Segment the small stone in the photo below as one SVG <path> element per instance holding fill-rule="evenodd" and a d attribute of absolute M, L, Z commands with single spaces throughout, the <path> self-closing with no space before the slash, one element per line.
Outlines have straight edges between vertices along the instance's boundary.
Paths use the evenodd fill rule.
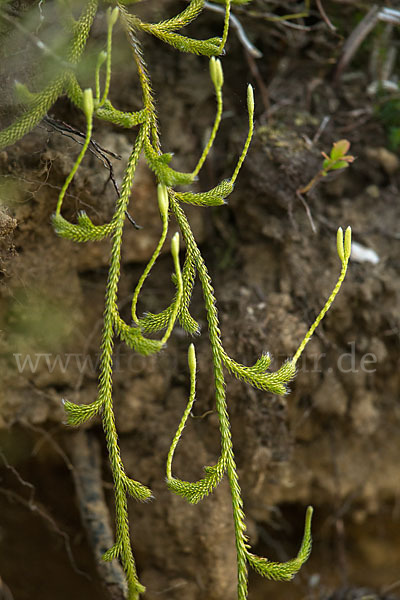
<path fill-rule="evenodd" d="M 372 184 L 372 185 L 367 186 L 367 187 L 365 190 L 366 194 L 370 197 L 374 199 L 378 199 L 380 195 L 380 193 L 379 189 L 377 185 Z"/>
<path fill-rule="evenodd" d="M 343 416 L 347 410 L 347 405 L 348 401 L 346 393 L 342 385 L 333 373 L 328 372 L 325 376 L 322 384 L 314 395 L 313 398 L 313 404 L 318 411 L 322 414 L 329 415 Z"/>
<path fill-rule="evenodd" d="M 379 147 L 377 148 L 368 148 L 366 152 L 368 158 L 379 163 L 383 170 L 389 175 L 393 175 L 399 168 L 400 162 L 398 156 L 383 147 Z"/>
<path fill-rule="evenodd" d="M 379 412 L 374 403 L 374 397 L 373 393 L 362 391 L 364 392 L 356 394 L 352 401 L 350 412 L 350 414 L 353 426 L 356 432 L 360 435 L 368 436 L 373 434 L 376 430 L 379 424 Z"/>

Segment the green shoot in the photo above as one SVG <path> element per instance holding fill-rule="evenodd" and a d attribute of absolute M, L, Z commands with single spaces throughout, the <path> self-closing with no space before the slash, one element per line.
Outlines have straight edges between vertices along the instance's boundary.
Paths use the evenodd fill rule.
<path fill-rule="evenodd" d="M 321 152 L 324 159 L 321 169 L 311 180 L 307 185 L 297 190 L 297 194 L 307 194 L 322 178 L 327 176 L 332 171 L 347 168 L 355 159 L 355 157 L 347 154 L 350 147 L 350 141 L 343 139 L 334 143 L 330 152 L 329 157 L 325 152 Z"/>

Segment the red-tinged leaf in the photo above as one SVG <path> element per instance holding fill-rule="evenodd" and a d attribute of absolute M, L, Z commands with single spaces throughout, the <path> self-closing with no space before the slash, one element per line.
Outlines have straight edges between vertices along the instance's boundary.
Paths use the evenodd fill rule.
<path fill-rule="evenodd" d="M 332 160 L 338 160 L 338 159 L 343 157 L 348 151 L 350 147 L 350 143 L 347 139 L 343 139 L 334 143 L 331 151 L 330 156 Z"/>

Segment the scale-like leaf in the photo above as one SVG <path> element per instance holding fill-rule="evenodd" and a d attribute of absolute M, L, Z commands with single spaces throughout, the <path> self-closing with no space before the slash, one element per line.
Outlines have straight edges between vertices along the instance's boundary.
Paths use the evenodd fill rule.
<path fill-rule="evenodd" d="M 85 404 L 79 405 L 74 403 L 67 400 L 63 400 L 64 408 L 67 414 L 67 423 L 72 426 L 77 426 L 96 416 L 101 408 L 102 404 L 99 400 L 97 400 L 90 404 Z"/>
<path fill-rule="evenodd" d="M 123 479 L 123 484 L 126 490 L 129 495 L 137 500 L 142 501 L 146 501 L 152 498 L 153 495 L 150 489 L 141 483 L 130 478 L 125 475 Z"/>
<path fill-rule="evenodd" d="M 226 179 L 216 186 L 207 192 L 198 193 L 184 192 L 175 192 L 175 197 L 182 202 L 199 206 L 219 206 L 225 204 L 225 200 L 231 193 L 234 187 L 230 179 Z"/>
<path fill-rule="evenodd" d="M 85 243 L 91 241 L 100 241 L 111 235 L 114 229 L 114 225 L 113 222 L 98 226 L 95 226 L 85 212 L 83 211 L 78 214 L 78 224 L 71 223 L 59 214 L 54 214 L 52 217 L 52 223 L 56 233 L 61 237 L 77 242 Z"/>
<path fill-rule="evenodd" d="M 201 501 L 204 497 L 208 495 L 216 488 L 223 478 L 226 468 L 225 462 L 221 457 L 217 464 L 213 466 L 208 466 L 204 468 L 206 473 L 205 477 L 195 482 L 188 482 L 173 477 L 167 481 L 167 485 L 170 490 L 184 498 L 193 505 Z"/>

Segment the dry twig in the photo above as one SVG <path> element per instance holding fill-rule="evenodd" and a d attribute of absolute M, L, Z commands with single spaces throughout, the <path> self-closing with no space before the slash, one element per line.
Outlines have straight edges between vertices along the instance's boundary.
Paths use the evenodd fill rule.
<path fill-rule="evenodd" d="M 110 525 L 109 512 L 105 500 L 102 483 L 101 472 L 101 459 L 99 443 L 93 435 L 82 430 L 70 436 L 69 449 L 74 468 L 73 473 L 81 517 L 86 530 L 89 542 L 96 560 L 97 569 L 103 583 L 109 594 L 110 600 L 125 600 L 127 596 L 127 588 L 122 568 L 117 560 L 106 562 L 102 560 L 103 553 L 114 544 L 112 529 Z"/>

